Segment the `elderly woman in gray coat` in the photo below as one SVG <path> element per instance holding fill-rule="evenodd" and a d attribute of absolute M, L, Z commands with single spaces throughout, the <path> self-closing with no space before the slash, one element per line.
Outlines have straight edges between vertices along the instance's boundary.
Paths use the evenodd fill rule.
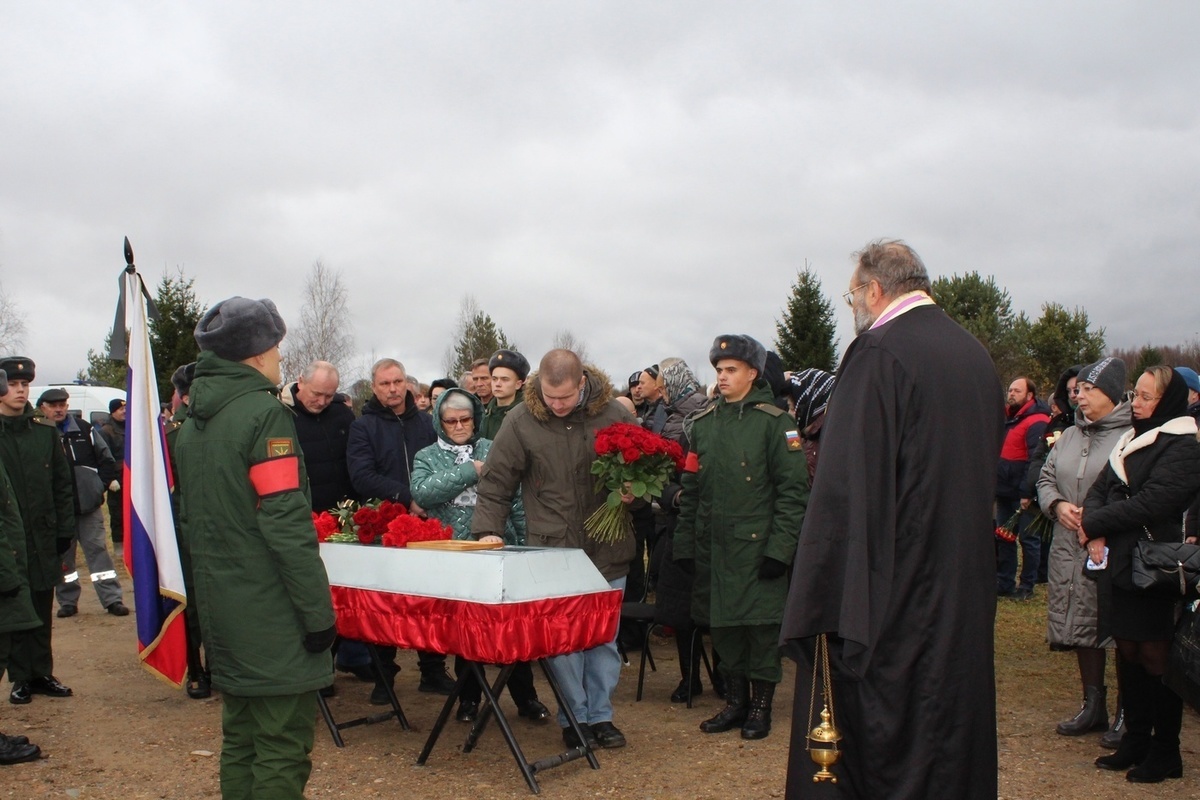
<path fill-rule="evenodd" d="M 1075 716 L 1056 725 L 1058 734 L 1074 736 L 1109 728 L 1104 681 L 1106 649 L 1112 642 L 1100 613 L 1096 581 L 1083 574 L 1088 555 L 1079 533 L 1082 506 L 1088 491 L 1102 470 L 1119 438 L 1131 425 L 1131 405 L 1125 398 L 1126 368 L 1122 360 L 1114 359 L 1084 368 L 1075 379 L 1078 404 L 1074 426 L 1066 429 L 1052 446 L 1037 483 L 1037 499 L 1045 515 L 1054 522 L 1048 569 L 1048 619 L 1047 638 L 1053 650 L 1075 650 L 1083 689 L 1083 704 Z M 1120 701 L 1113 727 L 1102 743 L 1115 749 L 1121 736 Z"/>

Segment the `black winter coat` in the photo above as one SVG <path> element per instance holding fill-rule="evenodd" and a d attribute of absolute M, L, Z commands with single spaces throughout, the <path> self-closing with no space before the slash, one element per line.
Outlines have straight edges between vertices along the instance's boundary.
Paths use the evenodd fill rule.
<path fill-rule="evenodd" d="M 329 510 L 345 499 L 358 499 L 351 482 L 346 456 L 351 426 L 355 420 L 354 412 L 342 403 L 333 402 L 316 415 L 295 398 L 296 383 L 284 388 L 282 399 L 293 411 L 298 443 L 303 455 L 308 475 L 313 511 Z"/>
<path fill-rule="evenodd" d="M 1177 418 L 1136 438 L 1132 429 L 1121 438 L 1100 475 L 1089 491 L 1084 504 L 1083 527 L 1088 539 L 1104 538 L 1109 550 L 1109 570 L 1114 586 L 1132 591 L 1132 552 L 1137 541 L 1148 533 L 1157 541 L 1182 542 L 1184 514 L 1200 491 L 1200 444 L 1196 439 L 1196 425 L 1190 418 Z"/>
<path fill-rule="evenodd" d="M 398 416 L 373 397 L 364 407 L 362 416 L 351 424 L 346 454 L 347 465 L 353 488 L 362 499 L 390 499 L 407 507 L 413 501 L 409 487 L 411 470 L 416 453 L 423 448 L 436 443 L 437 439 L 431 417 L 417 409 L 414 396 L 410 391 L 406 396 L 405 411 Z"/>

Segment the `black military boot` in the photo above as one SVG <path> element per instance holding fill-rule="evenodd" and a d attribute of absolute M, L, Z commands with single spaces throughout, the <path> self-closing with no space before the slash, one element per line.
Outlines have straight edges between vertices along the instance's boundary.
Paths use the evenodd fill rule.
<path fill-rule="evenodd" d="M 1068 736 L 1078 736 L 1092 731 L 1108 729 L 1108 722 L 1106 700 L 1106 689 L 1102 686 L 1086 686 L 1083 703 L 1080 709 L 1074 717 L 1057 724 L 1056 729 L 1058 734 Z"/>
<path fill-rule="evenodd" d="M 1116 749 L 1120 743 L 1125 731 L 1125 719 L 1123 699 L 1120 693 L 1118 693 L 1117 700 L 1117 708 L 1111 725 L 1104 735 L 1100 738 L 1099 743 L 1100 746 L 1107 749 Z"/>
<path fill-rule="evenodd" d="M 776 684 L 769 681 L 755 680 L 750 683 L 752 691 L 749 712 L 741 731 L 742 738 L 753 740 L 766 738 L 771 730 L 771 715 L 772 705 Z"/>
<path fill-rule="evenodd" d="M 707 733 L 718 733 L 728 731 L 741 726 L 746 720 L 748 711 L 749 680 L 743 675 L 729 675 L 727 679 L 727 695 L 726 706 L 713 717 L 699 724 L 701 731 Z"/>

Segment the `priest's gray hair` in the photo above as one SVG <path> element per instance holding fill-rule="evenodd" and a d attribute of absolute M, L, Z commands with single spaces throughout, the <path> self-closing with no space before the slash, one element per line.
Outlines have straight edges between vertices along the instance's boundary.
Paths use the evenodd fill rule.
<path fill-rule="evenodd" d="M 914 291 L 932 292 L 930 280 L 924 264 L 915 251 L 901 240 L 877 240 L 869 244 L 862 250 L 854 254 L 857 263 L 855 284 L 863 284 L 873 280 L 878 282 L 885 297 L 892 298 Z"/>

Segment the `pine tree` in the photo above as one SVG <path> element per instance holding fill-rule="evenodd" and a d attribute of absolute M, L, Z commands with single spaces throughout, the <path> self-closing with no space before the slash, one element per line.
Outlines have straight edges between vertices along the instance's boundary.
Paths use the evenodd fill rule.
<path fill-rule="evenodd" d="M 480 358 L 489 358 L 497 350 L 503 348 L 517 349 L 515 345 L 509 342 L 502 329 L 498 327 L 489 315 L 482 311 L 472 295 L 466 295 L 462 301 L 458 323 L 452 338 L 453 344 L 447 351 L 444 361 L 447 376 L 456 377 L 469 370 L 472 362 Z"/>
<path fill-rule="evenodd" d="M 88 368 L 79 370 L 76 375 L 76 380 L 88 384 L 108 386 L 125 390 L 127 386 L 127 365 L 123 362 L 108 359 L 112 341 L 112 330 L 106 336 L 102 350 L 98 354 L 94 349 L 89 349 L 87 355 Z M 125 339 L 128 343 L 128 333 Z"/>
<path fill-rule="evenodd" d="M 932 285 L 932 297 L 947 314 L 981 342 L 991 355 L 999 379 L 1005 382 L 1031 368 L 1028 356 L 1027 337 L 1029 321 L 1023 314 L 1014 314 L 1009 293 L 997 284 L 992 276 L 985 278 L 976 271 L 965 274 L 938 278 Z"/>
<path fill-rule="evenodd" d="M 1074 364 L 1089 364 L 1099 359 L 1105 350 L 1105 331 L 1103 327 L 1094 331 L 1090 330 L 1087 312 L 1079 308 L 1069 311 L 1062 305 L 1055 303 L 1045 303 L 1043 307 L 1043 315 L 1029 327 L 1029 347 L 1032 363 L 1027 373 L 1040 386 L 1054 386 L 1061 373 Z"/>
<path fill-rule="evenodd" d="M 160 319 L 150 321 L 151 351 L 157 375 L 160 397 L 165 400 L 171 397 L 173 389 L 170 379 L 175 369 L 179 366 L 196 360 L 199 350 L 194 337 L 194 329 L 206 311 L 196 298 L 193 279 L 185 277 L 183 270 L 178 268 L 174 277 L 164 275 L 157 289 L 155 301 Z"/>
<path fill-rule="evenodd" d="M 822 292 L 819 279 L 806 262 L 804 270 L 799 272 L 786 305 L 783 319 L 776 321 L 776 335 L 775 348 L 786 370 L 797 370 L 807 368 L 817 368 L 832 372 L 836 367 L 836 346 L 834 313 L 832 305 Z"/>

